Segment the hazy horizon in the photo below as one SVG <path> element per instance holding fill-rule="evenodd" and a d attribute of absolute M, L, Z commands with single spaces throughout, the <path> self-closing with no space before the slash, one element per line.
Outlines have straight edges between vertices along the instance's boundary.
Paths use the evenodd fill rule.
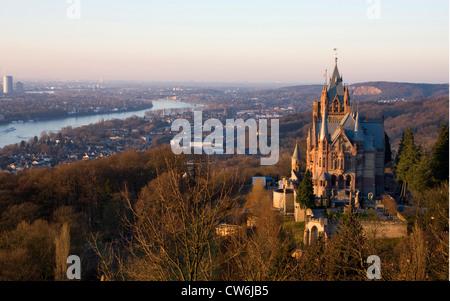
<path fill-rule="evenodd" d="M 76 0 L 46 0 L 37 2 L 29 0 L 0 0 L 0 21 L 2 46 L 0 50 L 0 75 L 12 75 L 15 82 L 28 80 L 49 81 L 117 81 L 203 83 L 231 83 L 291 85 L 320 84 L 324 81 L 323 74 L 327 68 L 329 76 L 334 66 L 334 53 L 333 48 L 337 47 L 338 65 L 345 83 L 380 81 L 417 83 L 449 83 L 448 1 L 440 0 L 431 2 L 419 1 L 343 1 L 338 4 L 329 0 L 318 3 L 304 3 L 289 1 L 232 1 L 222 2 L 194 0 L 187 3 L 180 1 L 159 1 L 143 2 Z"/>

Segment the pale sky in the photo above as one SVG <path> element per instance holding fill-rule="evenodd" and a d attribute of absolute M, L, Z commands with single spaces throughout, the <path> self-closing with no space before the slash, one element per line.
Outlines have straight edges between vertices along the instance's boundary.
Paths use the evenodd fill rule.
<path fill-rule="evenodd" d="M 325 69 L 331 72 L 334 65 L 334 47 L 338 48 L 338 64 L 345 83 L 383 80 L 388 81 L 437 83 L 449 83 L 449 13 L 448 0 L 419 1 L 409 0 L 344 0 L 338 1 L 260 0 L 133 0 L 0 0 L 0 69 L 3 74 L 13 75 L 15 79 L 94 80 L 192 81 L 322 83 Z"/>

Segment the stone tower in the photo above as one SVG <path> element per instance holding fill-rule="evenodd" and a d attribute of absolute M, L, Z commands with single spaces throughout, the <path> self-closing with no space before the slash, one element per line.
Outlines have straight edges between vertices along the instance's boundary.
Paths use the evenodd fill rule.
<path fill-rule="evenodd" d="M 311 171 L 315 196 L 334 197 L 341 199 L 350 198 L 358 190 L 364 195 L 371 193 L 379 196 L 384 190 L 384 126 L 382 121 L 368 121 L 362 122 L 358 112 L 352 109 L 349 87 L 343 84 L 342 76 L 339 72 L 336 58 L 333 72 L 328 82 L 321 90 L 320 101 L 313 101 L 312 126 L 308 131 L 306 153 L 306 168 Z"/>
<path fill-rule="evenodd" d="M 300 168 L 301 164 L 300 161 L 301 158 L 298 149 L 298 145 L 297 142 L 291 159 L 291 179 L 294 180 L 299 181 L 300 179 Z"/>

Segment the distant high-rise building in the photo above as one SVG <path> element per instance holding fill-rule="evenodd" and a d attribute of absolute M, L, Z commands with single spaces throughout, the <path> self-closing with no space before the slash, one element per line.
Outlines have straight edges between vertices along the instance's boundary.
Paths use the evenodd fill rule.
<path fill-rule="evenodd" d="M 12 93 L 13 91 L 13 77 L 11 76 L 7 76 L 5 75 L 3 79 L 3 93 L 8 94 Z"/>
<path fill-rule="evenodd" d="M 19 93 L 23 93 L 24 91 L 24 86 L 22 82 L 17 82 L 16 85 L 16 92 Z"/>

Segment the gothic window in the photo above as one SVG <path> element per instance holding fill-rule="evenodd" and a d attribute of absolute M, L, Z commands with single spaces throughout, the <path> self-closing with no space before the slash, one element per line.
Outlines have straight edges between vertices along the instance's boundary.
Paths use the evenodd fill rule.
<path fill-rule="evenodd" d="M 336 183 L 337 179 L 335 175 L 332 175 L 331 180 L 331 186 L 334 186 L 332 187 L 336 186 Z"/>
<path fill-rule="evenodd" d="M 339 189 L 343 189 L 344 187 L 344 179 L 342 175 L 339 175 L 338 182 Z"/>
<path fill-rule="evenodd" d="M 348 175 L 346 177 L 346 185 L 347 187 L 351 186 L 351 177 L 352 176 Z"/>

